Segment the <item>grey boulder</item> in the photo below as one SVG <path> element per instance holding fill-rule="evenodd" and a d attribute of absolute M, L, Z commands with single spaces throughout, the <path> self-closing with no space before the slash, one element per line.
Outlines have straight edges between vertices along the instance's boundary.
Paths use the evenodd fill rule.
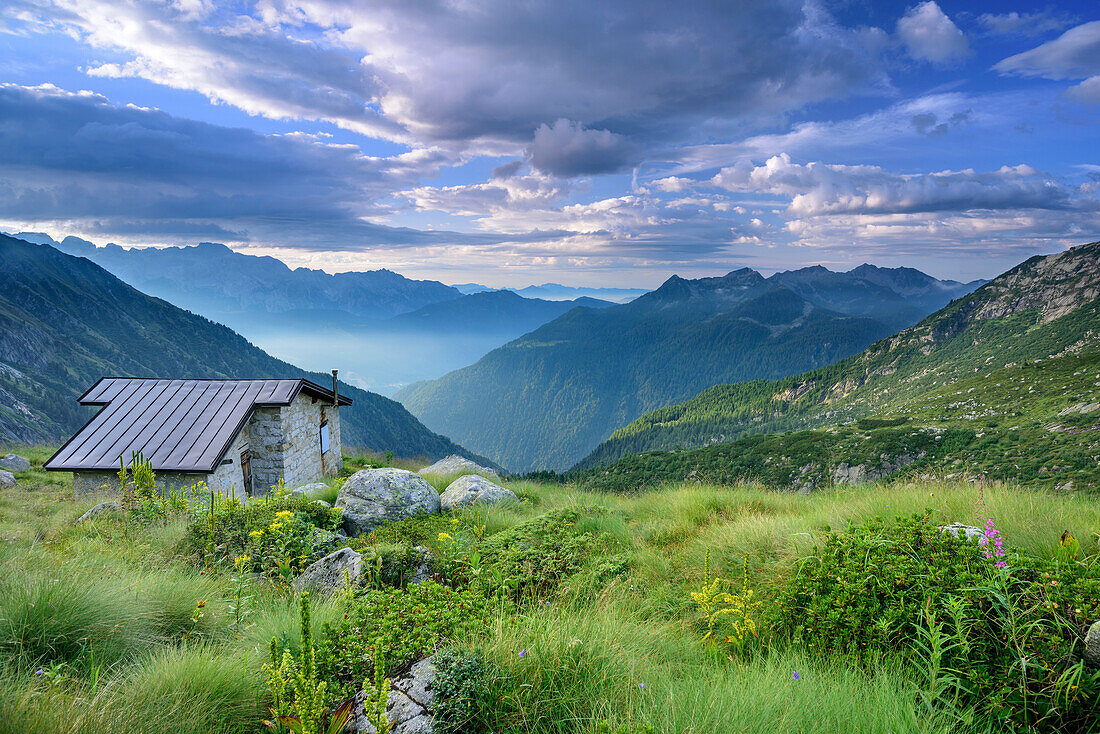
<path fill-rule="evenodd" d="M 31 467 L 31 463 L 25 458 L 14 453 L 10 453 L 0 458 L 0 468 L 14 473 L 30 471 Z"/>
<path fill-rule="evenodd" d="M 357 583 L 362 573 L 363 564 L 362 555 L 349 548 L 341 548 L 316 561 L 304 570 L 301 575 L 292 582 L 292 589 L 296 592 L 311 591 L 323 595 L 329 595 L 343 587 L 348 579 L 353 585 Z"/>
<path fill-rule="evenodd" d="M 294 497 L 306 496 L 311 494 L 315 491 L 326 489 L 327 485 L 321 482 L 317 482 L 300 486 L 291 490 L 290 495 Z"/>
<path fill-rule="evenodd" d="M 334 507 L 343 511 L 345 533 L 353 537 L 370 531 L 384 524 L 414 516 L 419 512 L 434 514 L 440 510 L 440 495 L 424 478 L 410 471 L 391 468 L 360 470 L 346 480 L 339 493 Z"/>
<path fill-rule="evenodd" d="M 391 734 L 433 734 L 431 707 L 434 702 L 433 685 L 437 669 L 430 657 L 416 663 L 405 673 L 392 680 L 386 708 L 386 715 L 389 722 Z M 357 695 L 350 730 L 362 734 L 376 734 L 377 728 L 367 720 L 365 712 L 365 693 L 361 691 Z"/>
<path fill-rule="evenodd" d="M 11 487 L 17 483 L 13 474 L 4 470 L 0 470 L 0 489 Z"/>
<path fill-rule="evenodd" d="M 1092 624 L 1087 632 L 1085 639 L 1084 662 L 1092 667 L 1100 667 L 1100 620 Z"/>
<path fill-rule="evenodd" d="M 442 477 L 471 474 L 477 474 L 499 482 L 500 477 L 497 472 L 492 469 L 482 466 L 464 457 L 457 455 L 450 455 L 418 471 L 421 476 L 438 476 Z"/>
<path fill-rule="evenodd" d="M 952 523 L 941 527 L 941 532 L 951 535 L 956 538 L 968 541 L 983 537 L 984 533 L 984 529 L 960 523 Z"/>
<path fill-rule="evenodd" d="M 495 504 L 506 501 L 517 499 L 516 495 L 510 490 L 494 483 L 483 477 L 476 475 L 465 475 L 452 482 L 440 496 L 442 510 L 450 510 L 476 504 Z"/>
<path fill-rule="evenodd" d="M 91 508 L 75 521 L 78 523 L 82 523 L 99 519 L 103 517 L 118 514 L 121 510 L 121 504 L 117 501 L 109 501 L 98 504 Z"/>

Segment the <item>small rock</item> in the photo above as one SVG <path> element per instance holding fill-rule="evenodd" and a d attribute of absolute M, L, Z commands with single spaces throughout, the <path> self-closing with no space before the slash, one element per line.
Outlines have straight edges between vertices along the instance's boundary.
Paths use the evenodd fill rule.
<path fill-rule="evenodd" d="M 108 501 L 96 505 L 90 509 L 74 522 L 81 523 L 98 519 L 102 517 L 112 515 L 121 511 L 121 504 L 117 501 Z"/>
<path fill-rule="evenodd" d="M 424 478 L 410 471 L 390 468 L 360 470 L 347 479 L 339 492 L 335 506 L 343 511 L 345 532 L 353 537 L 370 531 L 384 524 L 414 516 L 419 512 L 434 514 L 440 510 L 440 495 Z"/>
<path fill-rule="evenodd" d="M 1085 642 L 1084 661 L 1089 665 L 1096 667 L 1100 667 L 1100 620 L 1091 625 L 1085 637 Z"/>
<path fill-rule="evenodd" d="M 293 497 L 307 496 L 315 491 L 326 489 L 328 485 L 318 482 L 300 486 L 291 490 L 290 495 Z"/>
<path fill-rule="evenodd" d="M 418 471 L 421 476 L 451 476 L 471 474 L 477 474 L 495 481 L 501 480 L 498 473 L 492 469 L 480 465 L 459 455 L 450 455 Z"/>
<path fill-rule="evenodd" d="M 431 563 L 432 559 L 431 550 L 424 546 L 415 546 L 414 549 L 419 555 L 420 559 L 419 563 L 413 568 L 412 573 L 408 580 L 409 584 L 418 584 L 431 579 L 433 575 L 433 571 Z"/>
<path fill-rule="evenodd" d="M 13 474 L 4 470 L 0 470 L 0 489 L 7 488 L 15 485 L 16 481 Z"/>
<path fill-rule="evenodd" d="M 436 673 L 435 665 L 431 658 L 426 658 L 414 664 L 409 670 L 392 681 L 386 709 L 386 714 L 391 726 L 390 730 L 391 734 L 433 734 L 431 707 L 434 702 L 434 692 L 432 687 Z M 361 690 L 357 695 L 353 717 L 350 723 L 350 730 L 362 734 L 376 734 L 376 729 L 367 719 L 365 713 L 365 695 Z"/>
<path fill-rule="evenodd" d="M 347 547 L 341 548 L 313 563 L 297 578 L 291 583 L 294 592 L 313 591 L 323 595 L 329 595 L 345 585 L 345 576 L 349 576 L 352 583 L 357 583 L 361 575 L 363 566 L 362 555 Z"/>
<path fill-rule="evenodd" d="M 0 468 L 4 469 L 10 472 L 16 473 L 29 471 L 31 468 L 31 463 L 25 458 L 13 453 L 9 453 L 0 459 Z"/>
<path fill-rule="evenodd" d="M 326 508 L 331 508 L 332 504 L 324 500 L 314 500 L 313 503 L 322 506 Z"/>
<path fill-rule="evenodd" d="M 983 537 L 984 533 L 984 529 L 960 523 L 952 523 L 941 527 L 941 532 L 949 534 L 956 538 L 961 538 L 968 541 Z"/>
<path fill-rule="evenodd" d="M 476 475 L 465 475 L 452 482 L 440 496 L 441 510 L 451 510 L 474 504 L 495 504 L 505 501 L 516 500 L 517 496 L 510 490 L 500 486 L 483 477 Z"/>

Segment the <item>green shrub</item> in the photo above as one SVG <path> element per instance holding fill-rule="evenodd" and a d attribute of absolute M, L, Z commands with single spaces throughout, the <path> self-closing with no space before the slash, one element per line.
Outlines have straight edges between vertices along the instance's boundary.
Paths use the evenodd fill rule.
<path fill-rule="evenodd" d="M 489 699 L 490 683 L 496 672 L 480 653 L 448 647 L 441 650 L 435 656 L 436 675 L 433 684 L 435 699 L 432 708 L 434 730 L 440 734 L 479 734 L 490 731 L 491 722 L 486 722 L 480 714 L 493 705 L 493 701 Z"/>
<path fill-rule="evenodd" d="M 440 514 L 430 514 L 420 511 L 414 516 L 381 526 L 367 534 L 357 537 L 353 542 L 352 547 L 360 551 L 375 545 L 383 544 L 413 547 L 419 545 L 428 545 L 436 540 L 440 532 L 449 532 L 452 528 L 451 518 Z"/>
<path fill-rule="evenodd" d="M 487 576 L 490 584 L 500 584 L 508 593 L 518 598 L 530 593 L 538 594 L 555 588 L 561 581 L 582 568 L 599 543 L 593 534 L 580 531 L 577 526 L 583 515 L 574 509 L 560 509 L 552 511 L 493 535 L 484 541 L 479 549 L 481 565 L 492 572 Z"/>
<path fill-rule="evenodd" d="M 242 556 L 248 556 L 252 570 L 273 575 L 292 575 L 308 565 L 314 546 L 314 528 L 334 530 L 339 526 L 342 516 L 339 510 L 318 504 L 308 497 L 294 497 L 278 491 L 265 497 L 243 502 L 233 498 L 221 498 L 215 495 L 202 506 L 195 509 L 183 541 L 183 550 L 208 563 L 231 562 Z"/>
<path fill-rule="evenodd" d="M 344 617 L 333 624 L 325 625 L 317 645 L 317 666 L 322 678 L 336 683 L 343 695 L 349 695 L 373 675 L 373 655 L 378 639 L 383 641 L 382 651 L 391 671 L 433 651 L 443 638 L 456 638 L 486 630 L 489 622 L 489 602 L 476 591 L 456 591 L 431 580 L 402 589 L 371 590 L 349 601 Z"/>
<path fill-rule="evenodd" d="M 1009 553 L 1004 569 L 975 541 L 956 540 L 925 514 L 888 523 L 880 519 L 850 526 L 845 533 L 832 533 L 800 566 L 780 595 L 775 610 L 775 628 L 817 652 L 852 653 L 865 658 L 902 651 L 925 673 L 928 706 L 974 707 L 1001 728 L 1052 728 L 1059 731 L 1087 731 L 1100 702 L 1100 671 L 1086 669 L 1080 661 L 1086 622 L 1100 615 L 1100 584 L 1095 561 L 1051 560 Z"/>

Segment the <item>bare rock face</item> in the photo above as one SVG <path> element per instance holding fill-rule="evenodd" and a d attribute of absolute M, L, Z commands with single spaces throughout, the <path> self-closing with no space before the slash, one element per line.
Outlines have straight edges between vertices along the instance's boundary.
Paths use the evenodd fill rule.
<path fill-rule="evenodd" d="M 0 489 L 14 486 L 16 482 L 14 475 L 10 472 L 4 470 L 0 470 Z"/>
<path fill-rule="evenodd" d="M 414 664 L 407 672 L 391 681 L 391 688 L 386 709 L 386 714 L 391 726 L 390 730 L 391 734 L 433 734 L 433 729 L 430 709 L 434 701 L 434 692 L 432 686 L 437 671 L 431 658 L 426 658 Z M 357 696 L 352 720 L 349 729 L 360 734 L 376 734 L 377 730 L 366 718 L 364 707 L 365 694 L 361 691 Z"/>
<path fill-rule="evenodd" d="M 465 475 L 452 482 L 440 496 L 442 510 L 451 510 L 474 504 L 495 504 L 506 501 L 517 499 L 516 495 L 510 490 L 494 483 L 483 477 L 476 475 Z"/>
<path fill-rule="evenodd" d="M 311 564 L 301 575 L 292 582 L 292 587 L 295 592 L 311 591 L 323 595 L 330 595 L 344 586 L 349 578 L 352 584 L 357 583 L 362 573 L 363 561 L 361 554 L 349 548 L 341 548 Z"/>
<path fill-rule="evenodd" d="M 13 473 L 25 472 L 31 470 L 31 463 L 25 458 L 14 453 L 10 453 L 0 458 L 0 468 Z"/>
<path fill-rule="evenodd" d="M 113 515 L 121 512 L 121 504 L 117 501 L 108 501 L 96 505 L 90 509 L 77 519 L 76 523 L 82 523 Z"/>
<path fill-rule="evenodd" d="M 368 532 L 384 524 L 415 516 L 418 512 L 437 513 L 440 509 L 440 495 L 423 477 L 412 472 L 393 468 L 359 470 L 346 480 L 339 493 L 334 506 L 343 511 L 345 532 L 352 537 Z"/>
<path fill-rule="evenodd" d="M 500 480 L 498 473 L 490 468 L 484 467 L 464 457 L 457 455 L 450 455 L 422 469 L 418 473 L 422 476 L 448 476 L 474 474 L 496 481 Z"/>

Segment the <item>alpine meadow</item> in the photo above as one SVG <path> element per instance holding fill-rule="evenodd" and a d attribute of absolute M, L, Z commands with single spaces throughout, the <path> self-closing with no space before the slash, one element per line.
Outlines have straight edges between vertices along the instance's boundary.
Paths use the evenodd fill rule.
<path fill-rule="evenodd" d="M 0 11 L 0 734 L 1100 734 L 1100 9 L 1092 2 L 1018 0 L 745 0 L 739 3 L 258 0 L 20 0 Z"/>

